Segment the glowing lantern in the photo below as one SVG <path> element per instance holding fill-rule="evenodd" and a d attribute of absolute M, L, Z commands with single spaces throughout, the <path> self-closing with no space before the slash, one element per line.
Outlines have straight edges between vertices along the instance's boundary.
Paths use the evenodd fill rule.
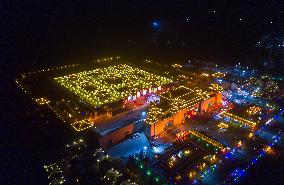
<path fill-rule="evenodd" d="M 269 152 L 271 149 L 270 145 L 269 147 L 268 145 L 265 149 L 266 152 Z"/>
<path fill-rule="evenodd" d="M 249 138 L 253 137 L 253 133 L 250 133 L 249 136 Z"/>
<path fill-rule="evenodd" d="M 240 140 L 237 145 L 239 147 L 243 146 L 242 145 L 242 142 Z"/>

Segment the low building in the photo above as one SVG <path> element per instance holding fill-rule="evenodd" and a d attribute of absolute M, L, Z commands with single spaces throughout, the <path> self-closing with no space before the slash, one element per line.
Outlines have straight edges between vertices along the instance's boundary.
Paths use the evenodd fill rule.
<path fill-rule="evenodd" d="M 99 138 L 99 142 L 100 146 L 104 149 L 108 148 L 118 143 L 123 140 L 127 137 L 133 133 L 134 127 L 134 123 L 130 123 L 125 125 L 115 129 L 116 130 L 111 130 L 111 131 L 105 134 L 100 136 Z"/>
<path fill-rule="evenodd" d="M 139 118 L 138 116 L 140 112 L 139 110 L 131 110 L 133 111 L 129 111 L 123 112 L 114 116 L 110 119 L 105 120 L 101 122 L 96 123 L 94 128 L 92 128 L 98 135 L 98 139 L 100 146 L 104 149 L 106 149 L 120 142 L 131 135 L 134 131 L 136 121 L 140 119 Z"/>

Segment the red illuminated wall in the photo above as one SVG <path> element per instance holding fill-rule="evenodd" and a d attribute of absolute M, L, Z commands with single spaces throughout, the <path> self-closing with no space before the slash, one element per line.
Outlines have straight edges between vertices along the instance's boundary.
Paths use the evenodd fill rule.
<path fill-rule="evenodd" d="M 216 96 L 216 103 L 219 104 L 222 102 L 222 93 L 217 93 Z"/>
<path fill-rule="evenodd" d="M 150 125 L 149 124 L 149 129 L 145 132 L 149 132 L 146 134 L 151 137 L 155 135 L 159 135 L 160 133 L 164 132 L 165 127 L 168 122 L 172 122 L 175 126 L 175 124 L 182 124 L 180 123 L 184 122 L 184 115 L 188 113 L 186 112 L 192 109 L 191 107 L 190 109 L 186 109 L 181 111 L 170 117 L 166 119 L 158 121 L 157 123 Z M 208 99 L 201 102 L 200 105 L 200 112 L 205 112 L 208 110 L 209 104 L 212 104 L 221 103 L 222 99 L 222 95 L 221 93 L 217 93 L 216 95 L 211 98 Z M 194 106 L 195 107 L 199 107 L 199 103 Z"/>
<path fill-rule="evenodd" d="M 220 93 L 216 93 L 216 95 L 211 98 L 208 99 L 203 101 L 202 103 L 201 101 L 200 112 L 206 112 L 208 110 L 209 104 L 220 104 L 222 100 L 222 94 Z"/>
<path fill-rule="evenodd" d="M 183 120 L 185 119 L 184 116 L 187 112 L 190 109 L 185 109 L 166 119 L 158 121 L 157 123 L 150 125 L 149 136 L 159 135 L 160 133 L 164 132 L 165 126 L 166 128 L 167 123 L 171 122 L 174 126 L 176 124 L 180 124 L 185 121 Z"/>

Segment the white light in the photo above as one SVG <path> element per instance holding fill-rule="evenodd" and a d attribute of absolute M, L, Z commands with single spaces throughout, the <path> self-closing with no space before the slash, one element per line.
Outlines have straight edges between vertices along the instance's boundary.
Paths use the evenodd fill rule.
<path fill-rule="evenodd" d="M 154 88 L 153 91 L 155 94 L 157 92 L 157 88 Z"/>

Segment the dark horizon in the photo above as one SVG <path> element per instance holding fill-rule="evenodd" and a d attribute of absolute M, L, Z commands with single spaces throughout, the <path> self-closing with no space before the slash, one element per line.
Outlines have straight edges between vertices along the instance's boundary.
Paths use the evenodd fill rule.
<path fill-rule="evenodd" d="M 45 1 L 24 3 L 8 1 L 2 3 L 2 33 L 5 39 L 4 52 L 2 61 L 4 66 L 19 68 L 21 72 L 34 67 L 42 68 L 49 65 L 79 63 L 89 62 L 101 56 L 117 56 L 115 55 L 150 57 L 157 58 L 161 62 L 184 61 L 188 59 L 219 63 L 236 63 L 236 61 L 252 65 L 259 63 L 255 46 L 263 36 L 272 32 L 283 34 L 284 17 L 283 12 L 284 4 L 279 1 L 264 1 L 257 3 L 252 1 L 230 2 L 190 1 L 179 1 L 175 3 L 168 1 L 159 1 L 153 2 L 141 1 L 132 3 L 104 1 L 92 1 L 84 3 L 76 2 L 53 2 Z M 152 24 L 156 19 L 159 23 L 159 28 L 153 28 Z"/>

